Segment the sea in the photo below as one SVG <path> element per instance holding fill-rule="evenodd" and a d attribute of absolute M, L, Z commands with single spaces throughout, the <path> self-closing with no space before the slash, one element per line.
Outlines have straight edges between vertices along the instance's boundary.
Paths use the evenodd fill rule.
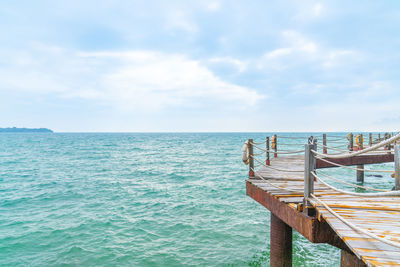
<path fill-rule="evenodd" d="M 246 195 L 245 184 L 249 167 L 243 164 L 241 150 L 244 142 L 250 138 L 261 142 L 274 133 L 2 133 L 0 137 L 0 266 L 269 266 L 270 212 Z M 325 244 L 313 244 L 294 231 L 293 244 L 293 266 L 340 266 L 340 250 Z M 365 186 L 391 189 L 394 180 L 385 173 L 377 176 L 365 175 Z M 304 149 L 304 142 L 309 135 L 321 136 L 321 133 L 278 133 L 287 137 L 286 142 Z M 355 183 L 355 170 L 335 168 L 326 172 L 347 181 Z M 345 146 L 338 137 L 345 139 L 346 133 L 335 133 L 335 147 Z M 382 169 L 393 169 L 393 162 L 370 167 Z M 335 184 L 349 190 L 353 188 Z"/>

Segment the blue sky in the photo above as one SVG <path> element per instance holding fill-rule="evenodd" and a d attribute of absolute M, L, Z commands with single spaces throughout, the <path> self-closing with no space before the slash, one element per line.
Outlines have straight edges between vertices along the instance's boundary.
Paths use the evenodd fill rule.
<path fill-rule="evenodd" d="M 3 0 L 0 10 L 0 127 L 47 127 L 59 131 L 104 131 L 108 132 L 171 131 L 341 131 L 397 130 L 400 122 L 400 74 L 400 2 L 396 1 L 185 1 L 20 1 Z"/>

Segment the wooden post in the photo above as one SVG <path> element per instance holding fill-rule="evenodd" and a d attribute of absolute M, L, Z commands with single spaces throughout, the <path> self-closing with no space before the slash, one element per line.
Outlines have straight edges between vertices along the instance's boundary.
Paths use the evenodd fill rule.
<path fill-rule="evenodd" d="M 249 139 L 248 141 L 249 157 L 249 177 L 253 177 L 255 176 L 254 171 L 254 158 L 253 143 L 253 139 Z"/>
<path fill-rule="evenodd" d="M 350 136 L 349 145 L 349 151 L 353 151 L 353 147 L 354 145 L 353 141 L 354 137 L 353 139 L 353 135 L 351 132 Z"/>
<path fill-rule="evenodd" d="M 389 152 L 390 151 L 392 147 L 392 146 L 389 142 L 388 147 Z M 391 134 L 389 133 L 388 132 L 387 139 L 390 139 L 391 138 Z"/>
<path fill-rule="evenodd" d="M 369 133 L 369 146 L 372 146 L 373 144 L 373 142 L 372 133 Z"/>
<path fill-rule="evenodd" d="M 357 170 L 357 182 L 364 182 L 364 165 L 357 165 L 357 168 L 362 170 Z M 358 149 L 362 150 L 363 148 L 363 135 L 361 134 L 359 134 L 358 139 L 359 142 Z"/>
<path fill-rule="evenodd" d="M 394 154 L 395 170 L 395 190 L 400 190 L 400 145 L 396 145 L 395 148 Z"/>
<path fill-rule="evenodd" d="M 289 226 L 279 218 L 272 213 L 271 212 L 270 233 L 270 267 L 292 267 L 292 228 Z"/>
<path fill-rule="evenodd" d="M 277 136 L 275 133 L 274 137 L 275 141 L 275 147 L 274 151 L 275 150 L 274 156 L 275 158 L 279 155 L 277 155 L 278 144 L 277 140 Z"/>
<path fill-rule="evenodd" d="M 311 195 L 314 191 L 314 177 L 311 172 L 314 172 L 316 168 L 316 160 L 314 155 L 311 150 L 315 150 L 315 152 L 317 148 L 316 144 L 316 140 L 315 138 L 312 142 L 305 145 L 305 160 L 304 183 L 304 191 L 303 208 L 303 212 L 307 214 L 308 215 L 314 215 L 312 214 L 314 210 L 311 204 L 308 199 L 312 196 Z"/>
<path fill-rule="evenodd" d="M 267 135 L 266 140 L 266 158 L 267 156 L 266 161 L 266 165 L 270 165 L 270 139 Z"/>
<path fill-rule="evenodd" d="M 327 138 L 326 134 L 323 134 L 323 154 L 327 154 Z"/>
<path fill-rule="evenodd" d="M 378 140 L 380 143 L 381 138 L 381 134 L 379 132 L 378 136 Z"/>

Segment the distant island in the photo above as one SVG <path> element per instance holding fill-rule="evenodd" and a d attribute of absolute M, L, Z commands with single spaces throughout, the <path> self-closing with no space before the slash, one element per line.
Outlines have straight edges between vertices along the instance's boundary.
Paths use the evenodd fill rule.
<path fill-rule="evenodd" d="M 45 128 L 24 128 L 11 127 L 7 128 L 0 128 L 0 133 L 53 133 L 53 131 L 49 129 Z"/>

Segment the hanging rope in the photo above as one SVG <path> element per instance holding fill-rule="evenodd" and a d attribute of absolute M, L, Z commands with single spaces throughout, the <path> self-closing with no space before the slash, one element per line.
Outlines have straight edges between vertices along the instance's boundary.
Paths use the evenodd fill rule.
<path fill-rule="evenodd" d="M 335 187 L 331 185 L 326 182 L 321 178 L 314 173 L 316 172 L 311 172 L 312 175 L 319 181 L 330 188 L 338 192 L 350 195 L 365 197 L 377 197 L 396 196 L 400 196 L 400 191 L 392 191 L 376 193 L 358 193 L 342 190 Z"/>
<path fill-rule="evenodd" d="M 348 158 L 363 154 L 367 153 L 368 152 L 373 151 L 377 149 L 385 146 L 399 139 L 400 139 L 400 134 L 398 134 L 394 136 L 384 141 L 383 141 L 376 145 L 374 145 L 368 148 L 354 152 L 355 153 L 347 153 L 336 155 L 330 155 L 322 154 L 314 150 L 311 150 L 314 154 L 319 156 L 320 157 L 324 158 L 328 157 L 333 158 Z"/>
<path fill-rule="evenodd" d="M 285 172 L 299 172 L 303 173 L 305 171 L 303 170 L 286 170 L 275 168 L 271 166 L 264 164 L 265 163 L 261 161 L 254 157 L 253 158 L 254 160 L 262 164 L 264 167 L 276 170 L 276 171 Z"/>
<path fill-rule="evenodd" d="M 278 138 L 289 139 L 303 139 L 307 140 L 309 138 L 307 137 L 296 137 L 282 136 L 277 136 Z"/>
<path fill-rule="evenodd" d="M 266 140 L 262 142 L 254 142 L 253 140 L 252 144 L 255 145 L 259 145 L 267 143 L 266 142 Z"/>
<path fill-rule="evenodd" d="M 254 154 L 254 156 L 258 156 L 262 155 L 266 153 L 266 151 L 261 151 L 260 153 Z"/>
<path fill-rule="evenodd" d="M 265 181 L 270 185 L 278 189 L 287 191 L 296 193 L 300 194 L 304 194 L 304 192 L 300 191 L 298 191 L 286 188 L 281 187 L 270 182 L 266 179 L 257 173 L 258 172 L 253 169 L 255 168 L 251 168 L 255 175 L 258 175 L 258 178 L 260 178 Z"/>
<path fill-rule="evenodd" d="M 357 188 L 361 188 L 363 189 L 376 191 L 389 192 L 389 190 L 377 189 L 369 187 L 358 185 L 357 185 L 343 181 L 328 175 L 324 173 L 319 171 L 318 173 L 321 174 L 329 179 L 333 180 L 337 182 L 351 186 Z M 314 177 L 316 176 L 315 172 L 313 173 L 312 173 Z"/>
<path fill-rule="evenodd" d="M 348 152 L 348 150 L 340 149 L 337 147 L 329 147 L 325 145 L 321 145 L 322 147 L 328 149 L 337 151 L 342 152 Z"/>
<path fill-rule="evenodd" d="M 344 136 L 328 135 L 327 133 L 327 138 L 331 137 L 335 138 L 344 139 L 346 138 L 345 134 Z"/>
<path fill-rule="evenodd" d="M 281 154 L 292 154 L 301 153 L 305 151 L 303 150 L 292 151 L 290 150 L 281 150 L 277 151 L 273 150 L 269 150 L 259 147 L 255 145 L 253 144 L 255 143 L 251 143 L 253 146 L 254 147 L 262 151 L 263 151 L 263 153 L 267 152 Z"/>
<path fill-rule="evenodd" d="M 342 141 L 346 141 L 345 138 L 346 137 L 342 138 L 328 139 L 328 136 L 327 138 L 327 142 L 335 142 Z"/>
<path fill-rule="evenodd" d="M 293 144 L 283 143 L 279 143 L 279 145 L 288 146 L 304 146 L 305 144 L 306 143 L 302 144 Z"/>
<path fill-rule="evenodd" d="M 363 169 L 355 168 L 343 165 L 336 163 L 333 162 L 322 158 L 316 158 L 327 163 L 334 165 L 334 166 L 341 167 L 349 169 L 358 171 L 371 172 L 381 172 L 388 173 L 392 173 L 395 171 L 387 170 L 377 170 Z"/>

